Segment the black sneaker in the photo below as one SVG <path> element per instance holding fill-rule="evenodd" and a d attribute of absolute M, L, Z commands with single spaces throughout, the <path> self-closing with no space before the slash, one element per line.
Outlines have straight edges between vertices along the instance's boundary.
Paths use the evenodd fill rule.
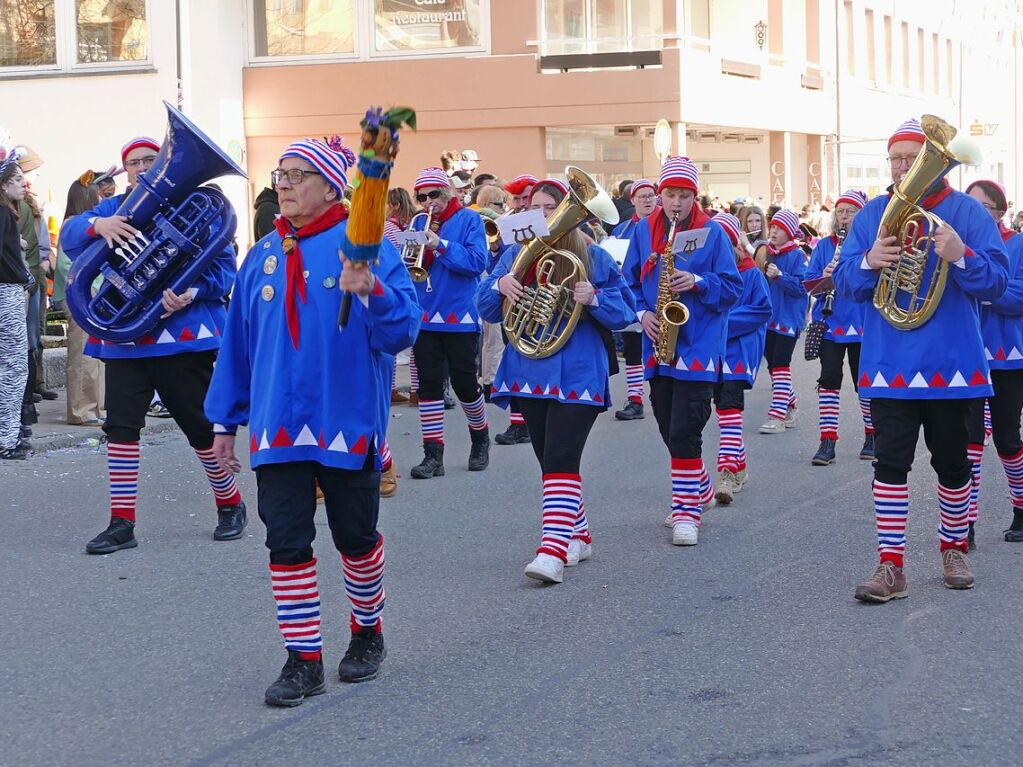
<path fill-rule="evenodd" d="M 23 441 L 19 440 L 18 444 L 13 448 L 4 449 L 0 450 L 0 460 L 26 460 L 32 450 Z"/>
<path fill-rule="evenodd" d="M 268 705 L 290 707 L 301 705 L 305 698 L 321 694 L 326 691 L 322 661 L 303 660 L 296 651 L 289 651 L 289 656 L 276 681 L 267 688 L 265 695 L 265 701 Z"/>
<path fill-rule="evenodd" d="M 528 429 L 525 424 L 511 424 L 506 431 L 495 436 L 494 442 L 499 445 L 512 445 L 529 443 L 530 439 Z"/>
<path fill-rule="evenodd" d="M 627 421 L 644 419 L 644 411 L 642 403 L 638 403 L 630 400 L 627 405 L 621 410 L 615 412 L 615 418 L 618 420 Z"/>
<path fill-rule="evenodd" d="M 386 656 L 386 650 L 382 634 L 377 632 L 374 628 L 369 627 L 352 634 L 351 642 L 338 668 L 339 679 L 343 682 L 354 683 L 371 680 L 378 675 L 382 661 Z"/>
<path fill-rule="evenodd" d="M 423 443 L 424 449 L 424 458 L 422 462 L 411 469 L 410 474 L 413 478 L 421 479 L 444 476 L 445 472 L 443 463 L 444 445 L 441 443 L 433 441 L 428 441 Z"/>
<path fill-rule="evenodd" d="M 1013 508 L 1013 521 L 1008 529 L 1004 531 L 1004 540 L 1007 542 L 1023 542 L 1023 509 L 1017 509 Z"/>
<path fill-rule="evenodd" d="M 488 468 L 489 462 L 489 455 L 490 441 L 488 428 L 483 430 L 470 430 L 470 434 L 472 442 L 468 462 L 468 471 L 482 471 Z"/>
<path fill-rule="evenodd" d="M 858 457 L 862 460 L 873 460 L 875 457 L 874 436 L 873 432 L 868 434 L 865 434 L 863 446 L 862 446 Z"/>
<path fill-rule="evenodd" d="M 241 537 L 247 523 L 246 507 L 244 503 L 218 508 L 218 524 L 213 534 L 213 540 L 220 541 L 234 540 Z"/>
<path fill-rule="evenodd" d="M 107 529 L 88 542 L 86 549 L 87 554 L 108 554 L 119 550 L 138 547 L 134 534 L 135 523 L 119 517 L 113 517 Z"/>
<path fill-rule="evenodd" d="M 28 438 L 34 434 L 30 425 L 21 425 L 19 429 L 19 436 L 22 438 Z"/>
<path fill-rule="evenodd" d="M 36 390 L 36 392 L 43 400 L 52 401 L 58 399 L 58 392 L 41 387 Z"/>
<path fill-rule="evenodd" d="M 32 403 L 37 404 L 41 402 L 43 398 L 42 395 L 37 392 L 32 392 L 31 397 Z"/>
<path fill-rule="evenodd" d="M 835 439 L 825 438 L 821 440 L 818 450 L 812 459 L 811 464 L 817 466 L 826 466 L 834 463 L 836 459 L 835 447 L 836 443 Z"/>

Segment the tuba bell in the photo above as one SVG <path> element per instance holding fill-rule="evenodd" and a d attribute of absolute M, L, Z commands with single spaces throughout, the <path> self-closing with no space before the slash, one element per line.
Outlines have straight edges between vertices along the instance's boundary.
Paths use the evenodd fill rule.
<path fill-rule="evenodd" d="M 883 213 L 879 227 L 888 236 L 895 236 L 901 245 L 900 260 L 894 265 L 882 269 L 873 295 L 873 305 L 892 326 L 900 330 L 910 330 L 920 327 L 932 317 L 943 295 L 948 274 L 949 263 L 939 257 L 926 290 L 923 284 L 936 230 L 946 224 L 939 217 L 917 205 L 949 171 L 961 164 L 977 164 L 980 160 L 979 150 L 970 142 L 961 138 L 956 139 L 956 129 L 935 115 L 922 115 L 921 124 L 926 140 L 923 148 L 903 179 L 893 190 L 893 194 Z M 900 302 L 900 294 L 905 294 L 905 299 Z"/>
<path fill-rule="evenodd" d="M 75 259 L 67 277 L 67 305 L 76 322 L 90 335 L 113 342 L 131 342 L 143 336 L 158 323 L 164 311 L 161 302 L 164 289 L 179 294 L 186 291 L 233 240 L 237 224 L 236 214 L 225 195 L 216 189 L 200 186 L 212 179 L 229 174 L 246 177 L 244 171 L 183 114 L 166 102 L 168 125 L 165 139 L 152 168 L 137 177 L 134 189 L 124 198 L 115 215 L 125 216 L 138 233 L 131 241 L 110 248 L 103 239 L 92 244 Z M 101 277 L 103 281 L 93 296 L 92 283 Z"/>
<path fill-rule="evenodd" d="M 528 241 L 517 255 L 509 271 L 523 286 L 523 296 L 514 304 L 506 298 L 503 305 L 503 326 L 511 342 L 519 353 L 530 359 L 543 359 L 556 353 L 567 343 L 581 315 L 582 307 L 573 300 L 574 283 L 586 277 L 584 265 L 573 252 L 555 247 L 566 234 L 594 216 L 613 225 L 618 222 L 618 212 L 609 196 L 588 174 L 572 165 L 564 170 L 571 190 L 547 220 L 549 235 Z M 558 283 L 551 282 L 560 261 L 570 266 L 570 273 Z M 536 276 L 532 284 L 525 284 L 525 277 L 532 268 Z"/>

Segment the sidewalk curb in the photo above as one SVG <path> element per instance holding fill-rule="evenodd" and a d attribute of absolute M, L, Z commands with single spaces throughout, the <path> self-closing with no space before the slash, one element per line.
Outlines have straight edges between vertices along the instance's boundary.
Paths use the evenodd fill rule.
<path fill-rule="evenodd" d="M 100 427 L 92 427 L 89 432 L 63 433 L 49 434 L 39 437 L 30 437 L 29 441 L 35 454 L 39 454 L 62 449 L 89 446 L 90 440 L 100 440 L 106 437 Z M 171 419 L 153 419 L 149 418 L 141 436 L 141 442 L 145 443 L 149 437 L 169 432 L 177 429 L 177 424 Z"/>

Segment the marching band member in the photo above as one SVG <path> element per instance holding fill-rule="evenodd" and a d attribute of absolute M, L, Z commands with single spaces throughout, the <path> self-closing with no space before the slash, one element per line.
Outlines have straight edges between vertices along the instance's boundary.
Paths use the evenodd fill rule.
<path fill-rule="evenodd" d="M 107 459 L 110 490 L 110 524 L 85 546 L 89 554 L 105 554 L 138 546 L 134 535 L 140 455 L 140 431 L 145 425 L 145 416 L 158 386 L 161 399 L 195 451 L 214 494 L 219 520 L 213 536 L 216 541 L 240 539 L 247 521 L 246 509 L 233 476 L 219 468 L 213 454 L 213 430 L 203 411 L 203 400 L 208 388 L 226 316 L 224 303 L 234 281 L 236 270 L 234 250 L 228 245 L 192 288 L 180 295 L 165 290 L 162 301 L 166 315 L 149 333 L 131 343 L 113 343 L 89 337 L 84 353 L 105 361 Z M 129 241 L 138 233 L 125 216 L 115 214 L 127 193 L 101 201 L 96 208 L 66 221 L 59 235 L 64 252 L 72 261 L 101 237 L 111 247 Z M 154 164 L 161 146 L 153 138 L 136 137 L 124 145 L 121 156 L 130 190 L 137 178 Z"/>
<path fill-rule="evenodd" d="M 729 311 L 727 322 L 727 343 L 718 381 L 714 388 L 714 402 L 719 430 L 719 448 L 717 460 L 718 479 L 715 496 L 718 503 L 726 505 L 732 502 L 735 494 L 741 490 L 748 479 L 747 458 L 743 435 L 744 391 L 753 387 L 764 350 L 767 323 L 771 315 L 771 305 L 767 281 L 745 248 L 749 241 L 736 217 L 727 213 L 719 213 L 710 220 L 724 229 L 733 248 L 738 271 L 742 280 L 742 292 L 738 301 Z"/>
<path fill-rule="evenodd" d="M 237 427 L 249 425 L 251 464 L 257 475 L 260 517 L 264 522 L 278 622 L 289 657 L 278 678 L 265 692 L 268 705 L 298 706 L 305 697 L 324 692 L 317 561 L 313 553 L 316 484 L 322 488 L 333 544 L 340 553 L 346 592 L 351 602 L 351 642 L 338 670 L 341 681 L 356 682 L 374 678 L 385 655 L 380 617 L 384 604 L 384 541 L 378 530 L 380 447 L 386 430 L 391 356 L 413 344 L 421 317 L 412 284 L 395 248 L 385 238 L 379 250 L 379 265 L 357 270 L 337 254 L 347 227 L 347 212 L 339 203 L 349 166 L 348 158 L 321 141 L 308 138 L 286 148 L 273 175 L 283 210 L 274 230 L 253 247 L 241 269 L 231 305 L 223 345 L 206 402 L 207 415 L 216 423 L 216 453 L 222 465 L 237 473 L 241 467 L 234 450 Z M 343 290 L 356 295 L 347 327 L 341 332 L 337 325 Z"/>
<path fill-rule="evenodd" d="M 586 276 L 574 284 L 573 300 L 585 307 L 580 320 L 562 350 L 541 360 L 522 356 L 512 342 L 507 345 L 493 386 L 492 401 L 504 407 L 515 399 L 525 417 L 531 442 L 541 470 L 543 490 L 541 543 L 533 560 L 525 568 L 525 576 L 551 583 L 562 583 L 564 568 L 590 558 L 592 541 L 582 498 L 580 463 L 586 439 L 598 415 L 610 406 L 609 359 L 600 328 L 606 328 L 606 332 L 622 328 L 635 321 L 631 296 L 611 255 L 595 244 L 589 244 L 577 228 L 563 236 L 557 247 L 572 251 L 585 266 Z M 520 247 L 507 247 L 497 267 L 482 283 L 477 294 L 482 318 L 497 323 L 503 320 L 502 305 L 505 298 L 514 305 L 523 299 L 523 285 L 510 270 Z M 547 179 L 534 186 L 530 203 L 535 207 L 557 206 L 569 191 L 562 183 Z M 552 279 L 556 284 L 567 276 L 565 264 L 559 264 Z M 524 283 L 533 285 L 534 279 L 527 273 Z"/>
<path fill-rule="evenodd" d="M 833 295 L 820 296 L 813 306 L 812 319 L 826 323 L 826 329 L 822 337 L 820 351 L 821 376 L 818 380 L 818 402 L 820 437 L 820 445 L 812 460 L 813 465 L 829 465 L 835 462 L 835 446 L 838 439 L 838 429 L 843 360 L 847 359 L 854 390 L 858 391 L 859 359 L 863 328 L 864 304 L 837 297 Z M 805 276 L 807 280 L 830 276 L 837 261 L 839 240 L 835 232 L 842 230 L 847 232 L 855 216 L 867 201 L 866 195 L 856 190 L 847 190 L 838 198 L 833 214 L 832 235 L 819 240 L 813 251 Z M 874 458 L 874 432 L 870 417 L 870 400 L 860 396 L 859 403 L 864 425 L 864 442 L 859 454 L 860 458 L 866 460 Z"/>
<path fill-rule="evenodd" d="M 767 329 L 764 354 L 772 382 L 772 397 L 768 420 L 759 427 L 760 434 L 777 434 L 795 426 L 797 418 L 797 400 L 792 384 L 790 365 L 796 342 L 806 322 L 807 296 L 803 283 L 806 266 L 805 256 L 798 241 L 802 234 L 797 215 L 791 210 L 781 209 L 770 220 L 768 239 L 768 262 L 765 272 L 770 290 L 772 313 Z"/>
<path fill-rule="evenodd" d="M 979 323 L 977 301 L 996 301 L 1006 289 L 1008 260 L 996 227 L 977 200 L 953 190 L 944 179 L 917 203 L 947 223 L 935 233 L 934 255 L 923 277 L 929 279 L 940 258 L 949 265 L 943 297 L 930 320 L 914 329 L 895 328 L 871 303 L 881 269 L 900 262 L 899 232 L 878 231 L 889 196 L 881 196 L 868 203 L 856 216 L 832 278 L 841 297 L 866 303 L 859 377 L 860 394 L 871 399 L 872 420 L 876 431 L 873 494 L 880 562 L 869 579 L 858 585 L 854 596 L 861 601 L 882 602 L 909 595 L 903 565 L 909 498 L 907 481 L 921 425 L 938 481 L 939 535 L 946 588 L 970 588 L 975 584 L 966 554 L 971 473 L 967 453 L 969 400 L 992 394 Z M 902 182 L 927 139 L 918 121 L 909 119 L 887 141 L 893 186 Z"/>
<path fill-rule="evenodd" d="M 528 209 L 530 202 L 530 198 L 533 186 L 539 183 L 539 179 L 532 175 L 528 174 L 524 174 L 515 177 L 504 185 L 504 189 L 511 196 L 510 213 L 517 213 Z"/>
<path fill-rule="evenodd" d="M 659 430 L 671 458 L 673 545 L 697 545 L 702 506 L 714 499 L 709 476 L 702 460 L 702 432 L 710 416 L 713 389 L 725 349 L 727 313 L 739 298 L 743 287 L 730 241 L 720 227 L 711 227 L 704 211 L 694 201 L 699 188 L 697 168 L 687 157 L 669 157 L 662 167 L 658 188 L 663 207 L 656 208 L 650 216 L 636 223 L 622 272 L 636 299 L 638 315 L 644 330 L 645 377 L 650 382 L 650 399 Z M 672 363 L 660 364 L 653 353 L 662 328 L 657 311 L 658 287 L 665 250 L 673 247 L 667 236 L 675 219 L 677 232 L 692 232 L 700 245 L 691 252 L 670 255 L 675 268 L 668 287 L 690 311 L 689 321 L 679 327 Z"/>
<path fill-rule="evenodd" d="M 742 207 L 738 215 L 741 225 L 741 230 L 745 232 L 754 252 L 747 251 L 752 257 L 755 253 L 755 249 L 767 243 L 767 230 L 766 221 L 763 210 L 757 205 L 747 205 Z"/>
<path fill-rule="evenodd" d="M 627 403 L 623 409 L 615 412 L 615 419 L 628 421 L 644 418 L 643 405 L 643 387 L 642 328 L 628 328 L 622 332 L 627 390 Z M 651 214 L 656 206 L 657 194 L 655 185 L 649 179 L 638 179 L 631 184 L 630 198 L 634 206 L 634 211 L 632 217 L 620 223 L 614 228 L 612 236 L 622 239 L 629 239 L 638 222 Z"/>
<path fill-rule="evenodd" d="M 423 479 L 444 475 L 444 411 L 443 388 L 445 361 L 449 370 L 451 383 L 468 421 L 471 443 L 468 467 L 470 471 L 484 471 L 489 463 L 490 438 L 484 399 L 476 374 L 476 360 L 480 335 L 479 316 L 475 299 L 480 275 L 487 266 L 488 249 L 482 221 L 478 214 L 463 207 L 453 195 L 447 175 L 439 168 L 427 168 L 420 173 L 414 184 L 417 202 L 432 216 L 431 228 L 426 231 L 426 252 L 422 266 L 429 272 L 429 279 L 415 285 L 422 310 L 422 329 L 414 348 L 419 377 L 419 410 L 425 456 L 423 461 L 411 470 L 412 478 Z"/>
<path fill-rule="evenodd" d="M 972 546 L 977 512 L 985 429 L 982 401 L 990 404 L 991 427 L 994 444 L 1006 476 L 1013 509 L 1013 519 L 1003 536 L 1007 542 L 1023 542 L 1023 445 L 1020 438 L 1020 415 L 1023 408 L 1023 237 L 1004 226 L 1003 220 L 1008 206 L 1005 192 L 1001 185 L 991 179 L 972 182 L 965 192 L 978 200 L 995 221 L 1009 258 L 1009 281 L 1005 293 L 997 300 L 982 303 L 980 310 L 981 330 L 995 395 L 983 401 L 974 399 L 970 414 L 970 443 L 967 450 L 972 464 L 973 482 L 970 504 L 968 540 Z"/>

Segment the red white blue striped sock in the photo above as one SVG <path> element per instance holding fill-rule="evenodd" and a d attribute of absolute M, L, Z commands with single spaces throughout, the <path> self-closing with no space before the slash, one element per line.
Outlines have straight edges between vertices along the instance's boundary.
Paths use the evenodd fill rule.
<path fill-rule="evenodd" d="M 389 471 L 393 464 L 393 460 L 388 441 L 384 439 L 381 446 L 380 453 L 381 467 L 384 472 Z"/>
<path fill-rule="evenodd" d="M 791 371 L 786 367 L 779 367 L 769 371 L 772 383 L 772 398 L 768 416 L 777 420 L 785 420 L 792 396 Z"/>
<path fill-rule="evenodd" d="M 444 400 L 424 400 L 420 399 L 418 404 L 422 436 L 424 442 L 432 441 L 444 444 Z"/>
<path fill-rule="evenodd" d="M 341 556 L 344 578 L 345 591 L 351 603 L 351 629 L 353 633 L 372 626 L 379 634 L 382 628 L 381 615 L 385 602 L 385 594 L 383 583 L 385 559 L 382 535 L 378 534 L 378 542 L 370 552 L 358 557 Z"/>
<path fill-rule="evenodd" d="M 592 543 L 592 539 L 585 510 L 585 503 L 580 495 L 579 507 L 574 526 L 572 539 L 576 540 L 580 540 L 588 544 Z"/>
<path fill-rule="evenodd" d="M 1006 456 L 999 455 L 1006 477 L 1011 500 L 1014 508 L 1023 509 L 1023 447 L 1017 453 Z"/>
<path fill-rule="evenodd" d="M 717 471 L 729 470 L 737 473 L 746 467 L 746 453 L 743 436 L 743 419 L 742 411 L 735 409 L 716 410 L 720 435 L 719 440 L 719 449 L 717 459 Z"/>
<path fill-rule="evenodd" d="M 469 429 L 478 431 L 488 429 L 488 423 L 486 414 L 484 397 L 481 393 L 476 400 L 470 403 L 460 402 L 462 408 L 467 418 Z"/>
<path fill-rule="evenodd" d="M 514 409 L 513 405 L 509 412 L 509 422 L 511 426 L 521 425 L 525 425 L 525 421 L 523 416 L 521 412 Z"/>
<path fill-rule="evenodd" d="M 540 547 L 536 550 L 538 554 L 547 554 L 557 557 L 563 562 L 567 561 L 568 545 L 573 536 L 581 505 L 581 478 L 579 474 L 565 473 L 543 474 L 542 538 Z"/>
<path fill-rule="evenodd" d="M 878 547 L 881 562 L 889 562 L 902 568 L 906 541 L 906 531 L 909 506 L 909 495 L 908 484 L 891 484 L 883 483 L 875 479 L 872 486 Z"/>
<path fill-rule="evenodd" d="M 107 448 L 107 458 L 111 517 L 121 518 L 134 522 L 136 518 L 137 490 L 140 460 L 140 442 L 120 443 L 109 442 Z"/>
<path fill-rule="evenodd" d="M 316 558 L 307 562 L 294 565 L 270 564 L 272 589 L 276 607 L 278 625 L 287 649 L 299 653 L 304 660 L 321 660 L 322 640 L 320 629 L 320 599 L 317 582 Z"/>
<path fill-rule="evenodd" d="M 418 372 L 415 360 L 414 354 L 411 349 L 409 352 L 409 363 L 410 385 L 410 392 L 417 393 L 419 389 L 419 385 Z"/>
<path fill-rule="evenodd" d="M 202 465 L 215 497 L 215 503 L 218 508 L 240 504 L 242 500 L 234 474 L 221 469 L 215 458 L 212 448 L 205 450 L 194 450 Z"/>
<path fill-rule="evenodd" d="M 859 404 L 864 425 L 865 434 L 874 434 L 874 428 L 872 420 L 870 398 L 863 397 L 859 397 Z"/>
<path fill-rule="evenodd" d="M 989 399 L 984 399 L 984 428 L 985 438 L 991 437 L 992 433 L 992 419 Z"/>
<path fill-rule="evenodd" d="M 627 388 L 627 397 L 629 401 L 642 405 L 643 399 L 644 366 L 641 364 L 636 365 L 625 365 Z"/>
<path fill-rule="evenodd" d="M 981 487 L 981 481 L 982 463 L 984 448 L 984 444 L 969 443 L 967 449 L 968 458 L 971 463 L 971 490 L 969 504 L 968 522 L 975 523 L 978 517 L 979 499 L 979 495 Z"/>
<path fill-rule="evenodd" d="M 699 489 L 700 489 L 700 505 L 705 506 L 711 503 L 714 498 L 714 489 L 706 466 L 701 459 L 701 469 Z"/>
<path fill-rule="evenodd" d="M 967 539 L 970 498 L 972 487 L 972 481 L 959 488 L 947 488 L 938 483 L 938 496 L 940 515 L 939 537 L 941 550 L 958 549 L 964 552 L 968 551 L 968 544 Z"/>
<path fill-rule="evenodd" d="M 840 390 L 820 388 L 819 393 L 819 417 L 820 439 L 838 440 L 838 433 L 840 402 Z"/>
<path fill-rule="evenodd" d="M 687 459 L 671 458 L 672 500 L 672 524 L 687 523 L 699 526 L 701 517 L 701 477 L 706 471 L 701 458 Z"/>

